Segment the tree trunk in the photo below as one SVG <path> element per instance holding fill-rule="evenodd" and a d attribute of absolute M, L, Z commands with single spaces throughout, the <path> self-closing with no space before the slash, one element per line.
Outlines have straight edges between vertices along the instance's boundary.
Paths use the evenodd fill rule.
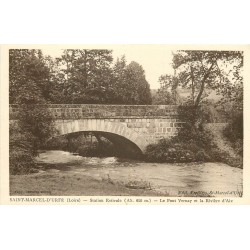
<path fill-rule="evenodd" d="M 209 75 L 211 71 L 213 66 L 214 66 L 215 62 L 213 62 L 208 70 L 204 76 L 203 80 L 202 81 L 200 90 L 195 102 L 195 106 L 198 106 L 200 102 L 201 98 L 202 95 L 204 90 L 205 84 L 205 82 Z"/>
<path fill-rule="evenodd" d="M 192 99 L 193 105 L 195 102 L 195 95 L 194 97 L 195 91 L 194 80 L 193 69 L 191 65 L 190 70 L 191 70 L 191 74 L 192 88 Z"/>
<path fill-rule="evenodd" d="M 86 88 L 88 84 L 88 80 L 87 77 L 88 79 L 87 72 L 87 50 L 84 50 L 84 82 L 85 88 Z"/>

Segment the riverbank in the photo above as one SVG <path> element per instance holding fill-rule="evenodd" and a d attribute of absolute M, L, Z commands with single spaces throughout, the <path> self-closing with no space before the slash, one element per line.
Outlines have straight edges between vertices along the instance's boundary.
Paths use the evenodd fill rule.
<path fill-rule="evenodd" d="M 212 137 L 214 142 L 218 149 L 217 159 L 229 165 L 230 166 L 239 168 L 243 169 L 243 159 L 242 155 L 238 154 L 230 141 L 225 137 L 224 132 L 227 125 L 227 123 L 209 123 L 211 124 L 207 124 L 206 129 L 211 132 Z"/>
<path fill-rule="evenodd" d="M 138 181 L 137 186 L 132 186 L 133 183 L 127 183 L 128 185 L 131 184 L 131 187 L 126 187 L 126 184 L 112 181 L 109 177 L 101 179 L 103 180 L 98 180 L 89 176 L 82 174 L 78 174 L 67 172 L 62 172 L 56 171 L 52 172 L 48 172 L 26 175 L 10 175 L 10 195 L 17 196 L 49 196 L 47 195 L 56 196 L 158 196 L 162 194 L 149 189 L 149 187 L 142 182 L 140 187 Z"/>
<path fill-rule="evenodd" d="M 224 129 L 228 125 L 225 123 L 207 123 L 202 130 L 194 130 L 192 135 L 188 134 L 188 130 L 180 131 L 181 135 L 170 140 L 168 139 L 161 139 L 158 143 L 149 145 L 147 148 L 145 155 L 145 160 L 148 162 L 171 163 L 192 163 L 202 162 L 206 163 L 213 162 L 219 162 L 224 163 L 232 167 L 243 169 L 243 157 L 237 153 L 228 140 L 223 134 Z M 186 139 L 182 139 L 186 136 Z"/>
<path fill-rule="evenodd" d="M 139 196 L 200 197 L 222 196 L 220 192 L 226 193 L 231 191 L 234 196 L 239 196 L 242 191 L 243 175 L 241 169 L 231 167 L 222 163 L 149 163 L 137 160 L 124 159 L 113 157 L 102 158 L 92 157 L 84 157 L 63 151 L 47 151 L 40 154 L 36 159 L 40 172 L 27 175 L 10 175 L 10 195 L 27 195 L 34 196 L 38 195 L 65 196 Z"/>

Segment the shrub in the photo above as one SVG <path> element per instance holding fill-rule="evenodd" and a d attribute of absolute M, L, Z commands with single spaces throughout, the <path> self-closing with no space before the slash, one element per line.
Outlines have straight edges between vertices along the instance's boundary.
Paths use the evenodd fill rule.
<path fill-rule="evenodd" d="M 184 143 L 179 143 L 171 141 L 172 140 L 163 139 L 157 144 L 152 144 L 147 147 L 145 155 L 146 155 L 146 160 L 153 162 L 171 162 L 169 163 L 176 162 L 191 162 L 196 160 L 194 151 L 191 151 L 197 148 L 193 145 L 193 148 L 190 148 L 188 144 Z"/>
<path fill-rule="evenodd" d="M 234 147 L 237 153 L 238 154 L 242 156 L 243 156 L 243 140 L 241 139 L 239 139 L 235 142 Z"/>
<path fill-rule="evenodd" d="M 231 157 L 227 152 L 217 149 L 219 148 L 215 148 L 209 151 L 209 155 L 211 156 L 211 161 L 218 162 L 222 162 L 234 167 L 241 168 L 243 168 L 243 161 L 242 157 L 239 156 L 235 157 Z"/>
<path fill-rule="evenodd" d="M 10 126 L 9 150 L 9 158 L 10 174 L 25 174 L 30 173 L 35 166 L 34 157 L 36 154 L 33 147 L 34 139 L 31 134 L 26 132 L 26 133 L 22 131 L 21 130 L 18 123 L 17 122 L 15 123 L 11 123 Z"/>
<path fill-rule="evenodd" d="M 195 156 L 196 160 L 202 162 L 211 161 L 211 157 L 207 152 L 206 154 L 205 150 L 201 150 L 197 152 Z"/>
<path fill-rule="evenodd" d="M 10 174 L 24 174 L 34 172 L 35 163 L 33 158 L 38 155 L 38 150 L 42 148 L 47 140 L 53 132 L 53 125 L 51 116 L 49 111 L 41 106 L 37 105 L 30 106 L 28 105 L 22 105 L 20 104 L 18 113 L 17 114 L 17 120 L 11 121 L 10 126 L 9 154 L 10 164 Z"/>
<path fill-rule="evenodd" d="M 206 119 L 206 115 L 204 115 L 204 111 L 201 107 L 191 106 L 179 106 L 179 118 L 182 123 L 182 127 L 179 128 L 178 135 L 170 140 L 171 139 L 162 139 L 159 143 L 152 145 L 148 145 L 146 152 L 146 159 L 150 161 L 165 162 L 185 162 L 204 161 L 208 161 L 213 160 L 209 153 L 211 149 L 215 147 L 215 146 L 212 140 L 212 136 L 210 132 L 204 129 L 204 124 L 207 120 Z"/>
<path fill-rule="evenodd" d="M 207 121 L 206 116 L 205 114 L 204 116 L 204 109 L 200 107 L 190 106 L 180 106 L 178 112 L 180 121 L 183 122 L 181 128 L 179 128 L 178 135 L 173 140 L 181 143 L 185 143 L 189 145 L 190 146 L 194 147 L 193 152 L 197 151 L 201 148 L 202 149 L 206 149 L 206 150 L 215 146 L 213 142 L 213 137 L 209 131 L 205 130 L 204 126 Z"/>
<path fill-rule="evenodd" d="M 224 133 L 225 137 L 232 143 L 232 145 L 236 151 L 239 155 L 243 156 L 243 112 L 241 111 L 231 111 L 234 113 L 232 113 L 230 121 L 226 127 L 225 126 Z"/>

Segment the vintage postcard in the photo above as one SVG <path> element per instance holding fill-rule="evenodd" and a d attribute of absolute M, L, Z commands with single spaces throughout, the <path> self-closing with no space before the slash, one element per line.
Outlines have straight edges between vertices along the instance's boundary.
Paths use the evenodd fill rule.
<path fill-rule="evenodd" d="M 1 45 L 0 56 L 1 98 L 1 127 L 0 204 L 128 204 L 132 205 L 149 204 L 250 204 L 249 132 L 250 120 L 247 114 L 249 107 L 250 45 L 147 45 Z"/>

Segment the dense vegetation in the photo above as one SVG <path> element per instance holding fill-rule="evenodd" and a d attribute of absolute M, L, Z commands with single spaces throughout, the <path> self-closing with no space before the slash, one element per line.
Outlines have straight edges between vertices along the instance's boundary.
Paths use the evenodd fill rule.
<path fill-rule="evenodd" d="M 10 122 L 10 173 L 13 174 L 26 173 L 31 171 L 34 166 L 34 157 L 36 156 L 38 148 L 41 147 L 51 134 L 53 130 L 52 124 L 52 120 L 48 111 L 40 106 L 34 106 L 31 110 L 28 105 L 44 104 L 46 101 L 45 97 L 47 92 L 46 88 L 49 78 L 49 70 L 46 66 L 44 60 L 40 51 L 32 50 L 10 50 L 10 55 L 9 77 L 10 85 L 9 94 L 10 104 L 19 104 L 20 108 L 19 115 L 19 120 Z"/>
<path fill-rule="evenodd" d="M 48 85 L 47 84 L 48 90 L 47 100 L 52 103 L 83 104 L 151 104 L 151 96 L 149 84 L 146 80 L 144 71 L 141 65 L 135 62 L 131 62 L 127 66 L 125 56 L 113 63 L 112 50 L 65 50 L 60 58 L 53 60 L 49 57 L 46 58 L 47 64 L 50 70 L 50 81 Z"/>
<path fill-rule="evenodd" d="M 229 115 L 228 113 L 229 118 L 229 122 L 224 131 L 224 134 L 228 140 L 232 143 L 232 145 L 236 151 L 239 155 L 243 156 L 243 112 L 244 111 L 235 109 L 230 111 L 232 112 Z"/>

